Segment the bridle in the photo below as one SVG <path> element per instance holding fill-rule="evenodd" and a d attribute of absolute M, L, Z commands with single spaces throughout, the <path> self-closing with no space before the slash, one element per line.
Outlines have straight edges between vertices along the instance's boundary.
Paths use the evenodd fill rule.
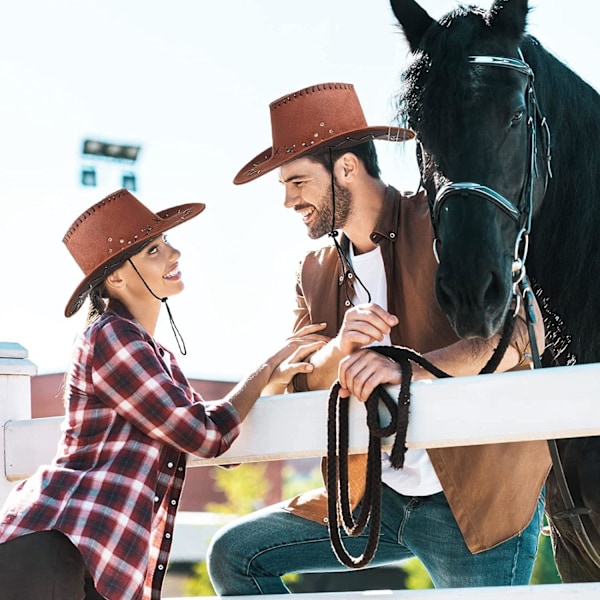
<path fill-rule="evenodd" d="M 527 77 L 527 113 L 529 166 L 523 184 L 519 200 L 516 205 L 500 193 L 484 185 L 472 182 L 448 183 L 438 190 L 431 209 L 432 222 L 435 234 L 433 248 L 436 259 L 439 263 L 438 247 L 439 243 L 438 233 L 441 210 L 447 200 L 453 196 L 475 195 L 490 203 L 509 217 L 517 224 L 518 232 L 515 243 L 512 268 L 513 284 L 513 296 L 515 300 L 515 316 L 520 309 L 521 297 L 529 296 L 530 301 L 533 293 L 526 276 L 525 267 L 532 221 L 534 181 L 538 177 L 537 158 L 537 137 L 538 125 L 542 128 L 544 135 L 546 174 L 544 182 L 544 190 L 547 186 L 548 179 L 552 177 L 551 162 L 551 137 L 549 125 L 538 104 L 534 86 L 534 71 L 525 61 L 519 48 L 519 59 L 493 56 L 469 56 L 468 62 L 477 65 L 512 69 Z"/>
<path fill-rule="evenodd" d="M 515 317 L 520 308 L 521 296 L 524 300 L 526 317 L 532 351 L 534 368 L 542 367 L 533 329 L 533 325 L 536 319 L 533 306 L 534 295 L 526 273 L 525 264 L 527 256 L 532 221 L 534 180 L 538 177 L 537 162 L 537 132 L 538 122 L 544 134 L 546 173 L 544 184 L 544 190 L 552 176 L 551 163 L 551 139 L 549 126 L 546 119 L 542 114 L 535 94 L 533 70 L 525 61 L 519 48 L 519 59 L 491 56 L 469 56 L 468 62 L 475 65 L 513 69 L 527 77 L 527 123 L 529 130 L 528 142 L 529 166 L 517 205 L 496 191 L 486 186 L 471 182 L 448 183 L 438 190 L 431 209 L 432 222 L 435 234 L 433 250 L 439 264 L 438 246 L 439 242 L 438 235 L 440 215 L 444 203 L 452 196 L 476 195 L 488 202 L 508 216 L 517 224 L 518 232 L 515 243 L 512 270 L 515 311 L 506 318 Z M 558 450 L 556 440 L 548 440 L 550 454 L 560 494 L 566 509 L 552 516 L 556 519 L 568 518 L 584 550 L 596 567 L 600 567 L 600 556 L 587 534 L 580 516 L 592 512 L 587 506 L 576 507 L 568 485 Z"/>

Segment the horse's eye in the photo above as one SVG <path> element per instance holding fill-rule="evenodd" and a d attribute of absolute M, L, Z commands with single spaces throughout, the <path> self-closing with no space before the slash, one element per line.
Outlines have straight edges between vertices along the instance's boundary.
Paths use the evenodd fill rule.
<path fill-rule="evenodd" d="M 511 126 L 515 126 L 521 122 L 523 118 L 524 114 L 524 110 L 522 109 L 518 109 L 520 110 L 516 111 L 511 120 Z"/>

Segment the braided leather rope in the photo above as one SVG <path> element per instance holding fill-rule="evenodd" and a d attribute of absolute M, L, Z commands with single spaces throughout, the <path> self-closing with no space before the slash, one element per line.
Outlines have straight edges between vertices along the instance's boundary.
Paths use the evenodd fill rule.
<path fill-rule="evenodd" d="M 328 509 L 328 524 L 331 543 L 337 558 L 345 566 L 356 569 L 367 566 L 376 554 L 381 526 L 381 439 L 395 435 L 389 460 L 394 469 L 403 468 L 406 449 L 406 438 L 410 405 L 410 387 L 413 371 L 412 363 L 416 363 L 438 378 L 444 378 L 452 376 L 438 368 L 416 352 L 408 348 L 391 346 L 375 346 L 367 348 L 398 362 L 402 377 L 398 399 L 394 401 L 382 384 L 376 388 L 365 403 L 369 439 L 365 480 L 365 492 L 356 521 L 351 510 L 348 468 L 349 428 L 349 398 L 339 398 L 340 383 L 336 381 L 330 390 L 328 401 L 327 450 L 327 463 L 326 478 Z M 479 374 L 491 373 L 496 370 L 505 353 L 513 334 L 515 320 L 511 314 L 506 319 L 498 346 Z M 341 526 L 350 537 L 359 537 L 365 530 L 369 524 L 369 530 L 363 553 L 357 557 L 352 556 L 346 548 L 341 536 Z M 383 426 L 380 421 L 379 407 L 381 401 L 389 413 L 389 423 Z"/>

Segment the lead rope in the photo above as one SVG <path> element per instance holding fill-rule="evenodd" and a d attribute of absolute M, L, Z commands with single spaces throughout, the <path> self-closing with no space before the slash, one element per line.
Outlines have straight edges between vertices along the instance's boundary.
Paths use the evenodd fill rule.
<path fill-rule="evenodd" d="M 581 515 L 589 515 L 592 511 L 588 506 L 577 507 L 570 491 L 560 456 L 556 439 L 547 440 L 557 485 L 564 504 L 565 509 L 551 516 L 556 519 L 569 519 L 577 537 L 582 547 L 596 568 L 600 568 L 600 556 L 591 541 L 582 522 Z M 525 311 L 534 368 L 543 368 L 533 328 L 536 318 L 533 306 L 534 295 L 527 276 L 525 276 L 520 284 L 525 305 Z"/>
<path fill-rule="evenodd" d="M 340 382 L 336 381 L 330 390 L 328 401 L 328 427 L 326 479 L 329 535 L 335 555 L 344 566 L 357 569 L 368 565 L 375 555 L 378 545 L 381 523 L 381 439 L 395 434 L 390 457 L 391 466 L 396 469 L 403 468 L 406 449 L 406 439 L 410 401 L 410 387 L 413 371 L 412 362 L 416 363 L 438 378 L 446 378 L 451 376 L 438 368 L 418 353 L 408 348 L 389 346 L 377 346 L 367 348 L 398 362 L 402 375 L 398 400 L 394 401 L 382 385 L 377 386 L 365 403 L 369 433 L 365 490 L 358 517 L 355 521 L 351 510 L 348 468 L 349 428 L 349 398 L 339 398 Z M 492 373 L 497 367 L 505 353 L 513 333 L 515 320 L 510 312 L 505 322 L 499 343 L 492 356 L 479 374 Z M 340 532 L 341 526 L 350 537 L 357 537 L 363 533 L 369 523 L 369 532 L 363 553 L 357 557 L 352 556 L 345 547 Z M 380 400 L 384 405 L 389 415 L 389 423 L 383 427 L 380 422 L 379 409 Z"/>

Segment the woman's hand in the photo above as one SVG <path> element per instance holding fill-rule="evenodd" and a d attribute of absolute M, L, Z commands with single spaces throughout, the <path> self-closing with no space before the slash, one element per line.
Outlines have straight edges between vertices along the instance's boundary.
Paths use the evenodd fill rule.
<path fill-rule="evenodd" d="M 375 352 L 366 349 L 358 351 L 343 359 L 339 364 L 338 377 L 341 387 L 339 394 L 342 398 L 352 395 L 362 402 L 366 401 L 379 384 L 392 384 L 397 385 L 401 383 L 401 374 L 398 364 L 391 359 Z"/>
<path fill-rule="evenodd" d="M 286 344 L 266 361 L 273 369 L 268 383 L 263 390 L 263 395 L 271 395 L 283 393 L 294 376 L 299 373 L 310 373 L 313 369 L 313 365 L 305 360 L 328 342 L 330 338 L 318 333 L 325 328 L 327 324 L 311 324 L 303 327 L 286 340 Z"/>

